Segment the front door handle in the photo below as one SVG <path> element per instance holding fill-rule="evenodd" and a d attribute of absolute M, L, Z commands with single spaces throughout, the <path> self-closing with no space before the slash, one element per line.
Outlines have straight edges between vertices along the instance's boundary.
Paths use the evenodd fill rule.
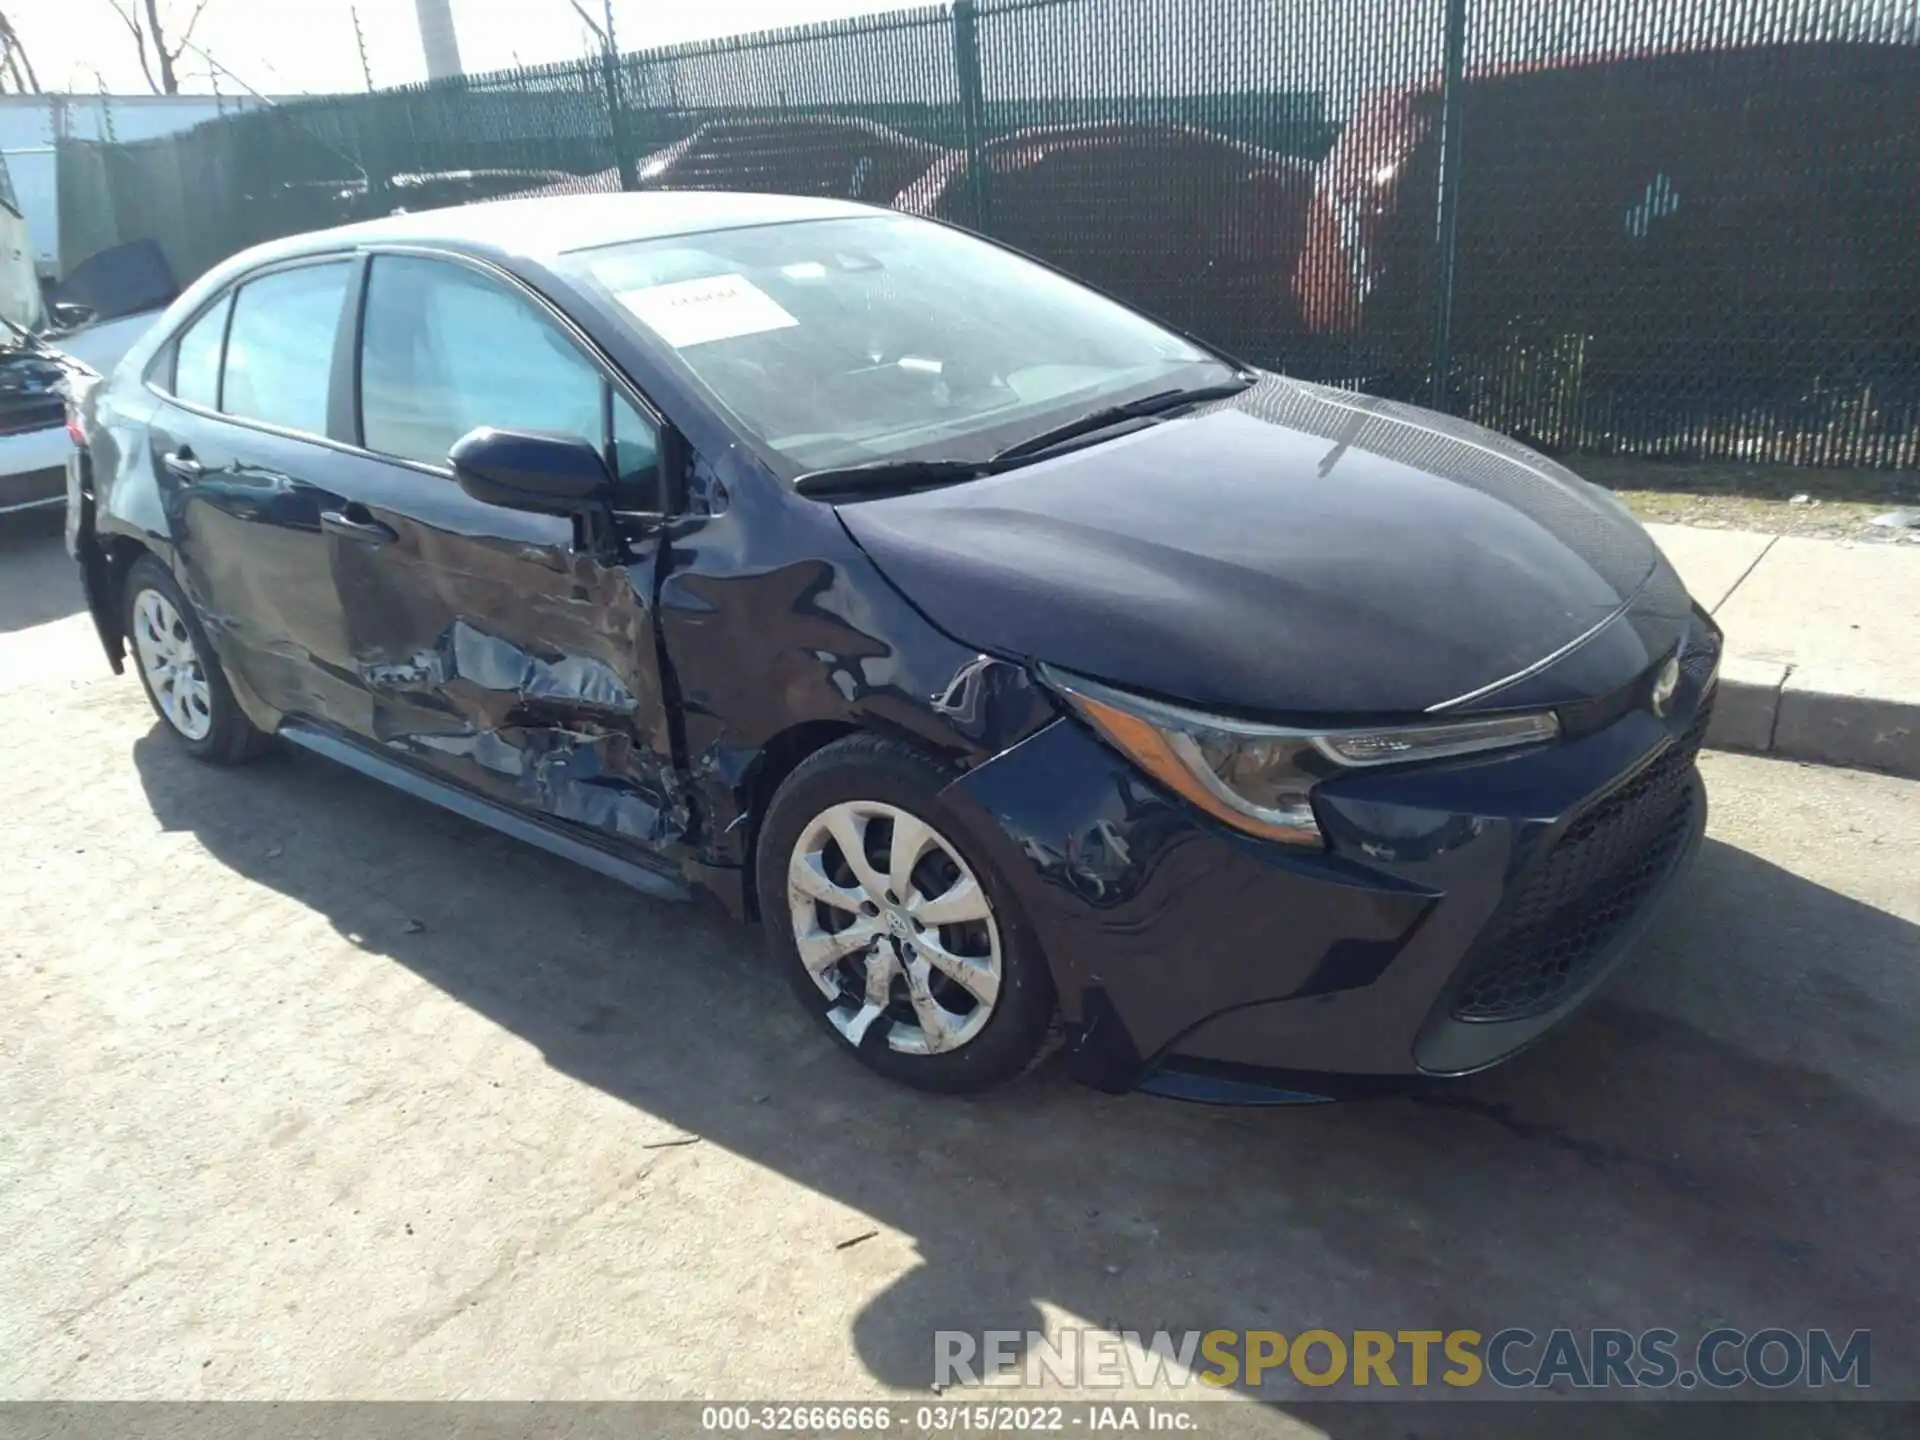
<path fill-rule="evenodd" d="M 343 510 L 325 510 L 320 517 L 322 530 L 327 533 L 377 547 L 389 544 L 397 538 L 397 532 L 390 526 L 373 518 L 363 505 L 350 504 Z"/>
<path fill-rule="evenodd" d="M 179 450 L 163 453 L 162 462 L 166 469 L 182 480 L 193 481 L 200 479 L 205 473 L 205 466 L 195 458 L 189 448 L 182 446 Z"/>

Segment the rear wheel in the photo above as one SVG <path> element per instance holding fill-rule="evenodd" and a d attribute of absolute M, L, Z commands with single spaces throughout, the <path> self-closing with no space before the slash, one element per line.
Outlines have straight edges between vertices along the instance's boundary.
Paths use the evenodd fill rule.
<path fill-rule="evenodd" d="M 829 746 L 803 763 L 774 796 L 758 846 L 758 895 L 771 946 L 804 1002 L 870 1069 L 927 1091 L 964 1092 L 988 1088 L 1023 1073 L 1045 1053 L 1055 1002 L 1045 963 L 1004 882 L 938 796 L 950 778 L 937 764 L 904 744 L 858 735 Z"/>
<path fill-rule="evenodd" d="M 163 564 L 148 555 L 135 562 L 126 576 L 124 630 L 130 641 L 141 682 L 156 713 L 190 754 L 213 763 L 239 763 L 261 752 L 268 740 L 239 709 L 190 603 Z"/>

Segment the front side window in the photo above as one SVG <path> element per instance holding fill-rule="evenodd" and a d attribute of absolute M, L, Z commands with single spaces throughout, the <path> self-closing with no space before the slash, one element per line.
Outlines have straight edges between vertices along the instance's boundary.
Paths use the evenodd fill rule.
<path fill-rule="evenodd" d="M 212 409 L 217 407 L 221 359 L 231 299 L 228 295 L 211 307 L 180 335 L 176 343 L 173 394 L 182 401 Z"/>
<path fill-rule="evenodd" d="M 364 312 L 361 370 L 361 416 L 364 445 L 383 454 L 443 466 L 453 445 L 476 426 L 553 431 L 604 444 L 606 383 L 598 369 L 531 302 L 497 282 L 458 263 L 384 254 L 373 259 Z"/>
<path fill-rule="evenodd" d="M 660 486 L 660 459 L 658 431 L 654 424 L 643 416 L 622 396 L 614 394 L 612 404 L 612 467 L 616 482 L 616 508 L 657 513 L 665 508 Z"/>
<path fill-rule="evenodd" d="M 342 260 L 272 272 L 242 285 L 236 294 L 228 330 L 219 409 L 234 416 L 318 435 L 326 434 L 332 359 L 352 263 Z"/>
<path fill-rule="evenodd" d="M 761 226 L 655 239 L 575 252 L 562 261 L 569 273 L 602 293 L 679 358 L 714 398 L 794 476 L 813 469 L 936 456 L 973 460 L 1093 410 L 1163 392 L 1227 383 L 1236 371 L 1176 334 L 1047 269 L 963 233 L 907 217 L 875 216 Z"/>

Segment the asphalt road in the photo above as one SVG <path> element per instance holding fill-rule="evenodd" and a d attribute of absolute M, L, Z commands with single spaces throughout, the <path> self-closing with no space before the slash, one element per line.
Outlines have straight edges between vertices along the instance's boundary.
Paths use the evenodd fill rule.
<path fill-rule="evenodd" d="M 1420 1095 L 1278 1111 L 1227 1111 L 1092 1094 L 1049 1072 L 977 1102 L 932 1101 L 885 1085 L 828 1048 L 763 961 L 756 937 L 697 907 L 658 904 L 309 757 L 281 756 L 228 772 L 185 760 L 157 729 L 134 680 L 106 672 L 51 522 L 7 527 L 0 544 L 0 1397 L 847 1397 L 926 1390 L 935 1328 L 1472 1329 L 1531 1326 L 1872 1328 L 1876 1394 L 1920 1397 L 1916 1037 L 1920 1012 L 1920 783 L 1718 754 L 1705 760 L 1714 813 L 1704 854 L 1632 969 L 1553 1041 L 1493 1074 Z M 1315 1416 L 1333 1434 L 1404 1433 L 1382 1406 Z M 1306 1391 L 1282 1379 L 1243 1423 L 1278 1431 Z M 1575 1435 L 1597 1407 L 1564 1407 L 1553 1433 Z M 1861 1405 L 1846 1426 L 1878 1434 L 1892 1416 Z"/>

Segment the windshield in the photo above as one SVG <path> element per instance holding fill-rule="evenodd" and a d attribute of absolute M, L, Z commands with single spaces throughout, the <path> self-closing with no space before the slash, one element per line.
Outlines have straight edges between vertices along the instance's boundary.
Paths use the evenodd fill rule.
<path fill-rule="evenodd" d="M 568 269 L 605 293 L 668 346 L 750 434 L 794 476 L 823 468 L 925 458 L 978 459 L 1085 412 L 1175 388 L 1216 385 L 1235 377 L 1233 368 L 1133 312 L 1018 256 L 943 226 L 885 215 L 793 223 L 650 240 L 571 254 Z"/>

